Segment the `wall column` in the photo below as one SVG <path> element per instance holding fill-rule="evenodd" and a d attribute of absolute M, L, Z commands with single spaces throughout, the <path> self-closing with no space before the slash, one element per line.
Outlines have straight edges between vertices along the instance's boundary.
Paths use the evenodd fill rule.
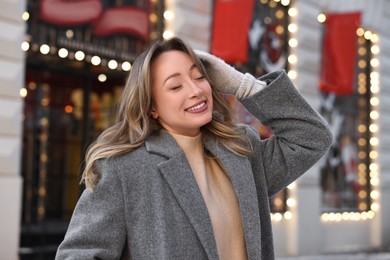
<path fill-rule="evenodd" d="M 21 46 L 25 33 L 25 23 L 22 19 L 22 15 L 25 9 L 25 0 L 8 0 L 0 2 L 0 44 L 0 148 L 0 245 L 0 254 L 2 259 L 18 259 L 18 251 L 19 243 L 22 190 L 22 179 L 20 173 L 20 167 L 22 131 L 22 115 L 23 101 L 20 95 L 20 89 L 24 86 L 25 70 L 25 59 Z"/>

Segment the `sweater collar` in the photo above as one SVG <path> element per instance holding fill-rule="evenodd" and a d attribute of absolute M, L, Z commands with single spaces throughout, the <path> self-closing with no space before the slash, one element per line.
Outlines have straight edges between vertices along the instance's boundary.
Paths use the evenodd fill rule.
<path fill-rule="evenodd" d="M 181 148 L 188 158 L 191 155 L 198 156 L 202 156 L 204 148 L 203 150 L 202 134 L 200 133 L 194 137 L 190 136 L 186 136 L 177 134 L 170 133 L 171 135 L 175 140 Z"/>
<path fill-rule="evenodd" d="M 211 136 L 203 136 L 200 134 L 194 137 L 178 136 L 180 140 L 176 140 L 172 135 L 164 129 L 153 132 L 145 142 L 146 151 L 157 154 L 166 158 L 170 158 L 175 157 L 182 153 L 186 148 L 183 149 L 182 145 L 188 146 L 188 143 L 196 144 L 198 141 L 201 147 L 203 137 L 204 139 L 205 148 L 215 155 L 219 155 L 229 153 L 226 147 L 223 146 L 215 137 Z M 192 141 L 191 138 L 195 138 Z"/>

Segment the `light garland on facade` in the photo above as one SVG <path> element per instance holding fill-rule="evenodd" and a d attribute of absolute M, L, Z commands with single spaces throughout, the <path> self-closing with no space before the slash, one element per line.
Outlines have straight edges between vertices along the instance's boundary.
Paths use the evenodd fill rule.
<path fill-rule="evenodd" d="M 287 27 L 288 33 L 288 38 L 289 52 L 287 60 L 288 64 L 288 75 L 290 79 L 294 82 L 298 75 L 296 69 L 296 67 L 298 60 L 296 53 L 296 48 L 298 45 L 298 41 L 296 35 L 298 30 L 297 19 L 298 12 L 296 8 L 290 4 L 290 0 L 272 0 L 276 3 L 280 2 L 284 6 L 288 7 L 287 14 L 289 23 Z M 287 187 L 288 191 L 288 197 L 286 200 L 286 211 L 282 213 L 271 213 L 271 220 L 274 222 L 279 222 L 283 220 L 291 220 L 294 216 L 293 212 L 295 211 L 296 205 L 296 183 L 294 182 Z M 282 17 L 286 14 L 283 13 L 278 13 L 275 15 Z M 280 32 L 282 32 L 281 27 Z"/>
<path fill-rule="evenodd" d="M 369 166 L 369 170 L 370 182 L 372 188 L 370 193 L 371 203 L 371 210 L 375 212 L 379 210 L 380 206 L 379 201 L 380 194 L 379 189 L 379 169 L 378 165 L 379 159 L 379 133 L 378 128 L 379 120 L 379 111 L 378 107 L 379 103 L 379 92 L 380 88 L 379 75 L 379 59 L 378 55 L 380 51 L 379 44 L 378 45 L 379 38 L 377 34 L 371 33 L 366 35 L 367 31 L 364 33 L 364 37 L 371 42 L 371 46 L 370 50 L 372 57 L 370 63 L 372 70 L 370 74 L 370 84 L 371 97 L 370 102 L 372 110 L 370 114 L 371 119 L 371 123 L 368 129 L 371 135 L 370 144 L 372 149 L 369 155 L 371 162 Z M 375 116 L 371 116 L 374 112 Z"/>
<path fill-rule="evenodd" d="M 63 59 L 68 58 L 68 59 L 82 62 L 83 61 L 90 63 L 95 66 L 101 65 L 107 67 L 112 70 L 130 71 L 131 67 L 130 61 L 119 62 L 114 59 L 107 60 L 109 59 L 102 58 L 96 55 L 92 56 L 93 55 L 86 55 L 82 50 L 74 51 L 68 50 L 65 48 L 61 48 L 57 50 L 57 48 L 53 46 L 49 46 L 48 44 L 44 44 L 40 45 L 33 43 L 31 44 L 27 38 L 21 45 L 21 49 L 25 52 L 30 51 L 28 50 L 35 51 L 39 50 L 42 55 L 56 54 Z"/>
<path fill-rule="evenodd" d="M 90 55 L 81 50 L 69 50 L 63 47 L 59 49 L 46 43 L 40 45 L 36 43 L 31 43 L 31 36 L 27 35 L 21 45 L 21 49 L 25 52 L 31 51 L 34 52 L 39 52 L 43 55 L 58 55 L 62 59 L 67 59 L 76 61 L 81 62 L 86 62 L 91 64 L 94 66 L 98 66 L 107 67 L 111 70 L 123 71 L 126 72 L 130 71 L 132 66 L 130 61 L 120 61 L 113 59 L 108 59 L 101 57 L 97 55 Z M 155 28 L 158 21 L 158 16 L 156 12 L 152 12 L 150 15 L 149 20 L 151 24 L 151 28 Z M 71 28 L 66 31 L 66 38 L 71 40 L 74 36 L 74 32 Z M 156 30 L 152 30 L 150 33 L 150 39 L 154 40 L 159 37 Z M 31 17 L 28 12 L 23 12 L 22 17 L 23 21 L 27 22 Z M 156 0 L 152 0 L 151 3 L 154 5 L 152 10 L 156 10 L 157 2 Z M 167 15 L 164 14 L 164 18 L 166 16 L 166 20 L 170 20 L 169 12 Z M 104 81 L 98 80 L 102 82 Z"/>
<path fill-rule="evenodd" d="M 357 221 L 364 221 L 373 219 L 376 213 L 380 208 L 379 201 L 380 193 L 378 188 L 379 184 L 379 167 L 378 163 L 379 151 L 378 147 L 379 143 L 378 132 L 379 128 L 378 124 L 379 114 L 378 108 L 379 102 L 379 92 L 380 88 L 379 79 L 379 62 L 378 55 L 380 51 L 378 43 L 378 35 L 360 27 L 356 32 L 358 38 L 358 68 L 364 71 L 369 64 L 371 67 L 371 71 L 369 75 L 369 82 L 367 82 L 367 75 L 362 72 L 358 73 L 358 81 L 357 79 L 358 92 L 361 96 L 359 102 L 365 102 L 363 95 L 370 91 L 370 114 L 369 112 L 370 121 L 370 125 L 360 124 L 357 130 L 363 136 L 368 132 L 370 138 L 367 144 L 367 139 L 363 137 L 359 138 L 357 143 L 360 149 L 358 155 L 361 160 L 365 160 L 368 156 L 370 163 L 368 166 L 364 163 L 359 163 L 358 167 L 358 180 L 360 185 L 370 185 L 369 193 L 365 190 L 361 190 L 358 195 L 360 201 L 358 207 L 361 212 L 341 212 L 323 213 L 320 220 L 324 222 Z M 323 24 L 326 20 L 326 14 L 321 14 L 316 19 Z M 371 60 L 368 65 L 364 57 L 370 51 Z M 368 40 L 371 46 L 368 50 L 364 44 Z M 363 201 L 371 201 L 369 205 Z M 368 145 L 368 155 L 365 149 Z M 367 169 L 370 174 L 367 176 Z"/>
<path fill-rule="evenodd" d="M 40 152 L 39 161 L 39 171 L 38 188 L 37 215 L 38 221 L 42 221 L 46 215 L 46 209 L 47 187 L 47 181 L 48 147 L 48 143 L 49 121 L 48 115 L 49 97 L 50 88 L 48 84 L 43 84 L 41 90 L 41 102 L 42 116 L 40 120 L 40 125 L 39 148 L 39 154 Z"/>
<path fill-rule="evenodd" d="M 283 213 L 279 212 L 275 213 L 271 213 L 271 220 L 274 222 L 279 222 L 283 220 L 291 220 L 293 217 L 293 211 L 295 210 L 296 204 L 296 200 L 294 199 L 295 195 L 296 187 L 296 183 L 294 182 L 287 186 L 287 188 L 289 192 L 288 194 L 289 196 L 286 201 L 287 210 L 284 212 Z"/>
<path fill-rule="evenodd" d="M 175 19 L 174 0 L 165 0 L 165 10 L 163 15 L 164 19 L 164 27 L 163 38 L 166 39 L 173 38 L 171 37 L 175 36 L 174 29 Z"/>

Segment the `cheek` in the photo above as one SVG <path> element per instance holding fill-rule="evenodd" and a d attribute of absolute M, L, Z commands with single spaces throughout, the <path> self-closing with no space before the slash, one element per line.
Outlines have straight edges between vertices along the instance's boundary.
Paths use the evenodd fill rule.
<path fill-rule="evenodd" d="M 203 88 L 204 92 L 208 94 L 208 95 L 212 95 L 212 88 L 210 84 L 208 84 L 210 83 L 206 81 L 203 86 Z"/>
<path fill-rule="evenodd" d="M 182 102 L 183 99 L 178 95 L 162 95 L 157 99 L 155 101 L 155 106 L 157 110 L 161 113 L 166 114 L 179 111 L 182 105 L 183 101 Z"/>
<path fill-rule="evenodd" d="M 207 94 L 211 100 L 212 102 L 213 96 L 213 91 L 210 85 L 208 85 L 208 87 L 206 91 Z"/>

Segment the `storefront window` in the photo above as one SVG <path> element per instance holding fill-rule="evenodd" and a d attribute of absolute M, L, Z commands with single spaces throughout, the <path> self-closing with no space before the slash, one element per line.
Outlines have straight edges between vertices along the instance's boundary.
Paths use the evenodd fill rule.
<path fill-rule="evenodd" d="M 137 55 L 148 47 L 151 42 L 161 36 L 163 4 L 155 1 L 135 1 L 131 0 L 117 1 L 67 1 L 31 0 L 26 2 L 29 15 L 27 22 L 27 32 L 23 48 L 26 53 L 26 78 L 24 104 L 22 172 L 23 180 L 23 201 L 22 226 L 20 244 L 20 259 L 53 259 L 57 246 L 62 240 L 75 205 L 83 188 L 80 184 L 80 180 L 86 148 L 101 132 L 114 123 L 117 103 L 132 63 Z M 81 8 L 86 12 L 73 12 Z"/>
<path fill-rule="evenodd" d="M 332 129 L 334 137 L 334 141 L 332 146 L 321 162 L 321 169 L 322 209 L 323 213 L 330 212 L 358 212 L 371 210 L 371 199 L 370 194 L 372 190 L 370 178 L 370 166 L 373 161 L 372 133 L 368 129 L 374 124 L 371 115 L 373 108 L 370 102 L 373 96 L 370 87 L 373 69 L 371 64 L 372 54 L 371 52 L 372 42 L 363 35 L 356 35 L 356 28 L 350 32 L 354 34 L 354 45 L 353 66 L 353 81 L 351 85 L 346 85 L 330 91 L 331 86 L 322 86 L 320 93 L 321 95 L 321 113 L 329 123 Z M 330 40 L 323 44 L 329 44 Z M 327 66 L 324 62 L 322 65 Z"/>
<path fill-rule="evenodd" d="M 81 191 L 80 176 L 85 148 L 104 129 L 113 123 L 117 100 L 124 84 L 125 74 L 120 77 L 112 77 L 103 83 L 87 75 L 77 75 L 71 71 L 56 71 L 48 68 L 43 70 L 29 67 L 27 71 L 26 87 L 27 93 L 25 98 L 24 117 L 22 175 L 24 179 L 22 226 L 22 234 L 21 243 L 22 249 L 26 247 L 37 247 L 58 244 L 61 240 Z M 88 108 L 85 107 L 85 97 L 84 93 L 88 93 Z"/>

